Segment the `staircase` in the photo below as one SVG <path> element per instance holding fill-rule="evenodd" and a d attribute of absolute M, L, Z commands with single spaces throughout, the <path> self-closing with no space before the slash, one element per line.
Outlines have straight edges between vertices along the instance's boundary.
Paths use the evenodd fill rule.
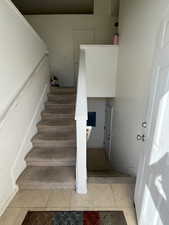
<path fill-rule="evenodd" d="M 74 115 L 75 109 L 75 99 L 76 97 L 74 88 L 59 88 L 51 87 L 51 91 L 48 95 L 48 101 L 46 102 L 44 111 L 42 112 L 42 116 L 41 121 L 37 124 L 38 132 L 32 139 L 32 144 L 33 146 L 31 150 L 28 154 L 25 159 L 27 164 L 26 168 L 20 176 L 17 181 L 17 183 L 20 189 L 44 189 L 67 188 L 75 188 L 75 175 L 76 145 L 76 135 Z"/>

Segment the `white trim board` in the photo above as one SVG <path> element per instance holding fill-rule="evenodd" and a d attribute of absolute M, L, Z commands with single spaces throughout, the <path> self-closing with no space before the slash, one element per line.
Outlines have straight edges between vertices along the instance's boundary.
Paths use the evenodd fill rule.
<path fill-rule="evenodd" d="M 14 186 L 15 185 L 15 181 L 16 179 L 26 167 L 26 164 L 24 158 L 25 156 L 22 155 L 23 152 L 25 155 L 31 150 L 32 146 L 31 140 L 34 135 L 35 135 L 37 131 L 37 127 L 36 126 L 38 122 L 39 120 L 40 122 L 40 115 L 44 107 L 44 103 L 47 99 L 47 94 L 49 91 L 49 84 L 46 84 L 43 91 L 38 104 L 35 110 L 35 112 L 30 123 L 30 125 L 27 130 L 25 137 L 23 140 L 23 141 L 16 157 L 16 161 L 15 161 L 14 165 L 11 170 L 11 174 L 13 182 Z M 14 175 L 13 171 L 16 171 Z"/>

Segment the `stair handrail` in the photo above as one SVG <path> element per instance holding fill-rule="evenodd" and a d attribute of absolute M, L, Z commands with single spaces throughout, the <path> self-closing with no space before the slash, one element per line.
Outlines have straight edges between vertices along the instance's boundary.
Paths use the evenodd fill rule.
<path fill-rule="evenodd" d="M 87 139 L 86 130 L 88 115 L 87 100 L 87 96 L 86 65 L 85 54 L 85 50 L 81 49 L 80 50 L 79 70 L 78 73 L 77 91 L 76 100 L 76 109 L 75 113 L 76 127 L 76 142 L 77 146 L 76 161 L 76 189 L 78 193 L 83 194 L 87 193 L 87 163 L 86 159 L 87 143 Z"/>

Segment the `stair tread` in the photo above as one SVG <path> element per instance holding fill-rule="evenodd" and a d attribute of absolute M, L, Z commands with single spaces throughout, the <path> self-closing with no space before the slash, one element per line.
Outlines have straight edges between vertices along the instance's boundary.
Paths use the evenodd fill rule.
<path fill-rule="evenodd" d="M 51 87 L 50 90 L 51 88 L 51 93 L 56 92 L 60 93 L 63 92 L 69 93 L 74 92 L 76 92 L 76 89 L 75 88 L 65 87 Z"/>
<path fill-rule="evenodd" d="M 70 105 L 75 104 L 75 99 L 50 99 L 49 98 L 48 103 L 52 104 L 50 103 L 55 104 L 59 104 L 62 105 L 60 104 L 66 105 Z"/>
<path fill-rule="evenodd" d="M 54 99 L 59 100 L 59 99 L 62 100 L 75 100 L 76 96 L 76 94 L 72 93 L 66 93 L 68 94 L 60 93 L 49 93 L 48 96 L 49 99 L 53 99 L 56 100 Z"/>
<path fill-rule="evenodd" d="M 32 140 L 34 141 L 35 140 L 44 140 L 51 141 L 66 140 L 64 141 L 71 139 L 69 140 L 75 139 L 75 134 L 70 132 L 52 132 L 50 133 L 38 133 L 34 136 Z"/>
<path fill-rule="evenodd" d="M 49 100 L 45 103 L 47 104 L 51 104 L 66 105 L 75 105 L 75 99 L 63 99 L 65 100 L 61 99 L 47 99 Z"/>
<path fill-rule="evenodd" d="M 75 103 L 71 102 L 73 103 L 67 104 L 61 104 L 53 102 L 47 102 L 45 105 L 45 107 L 46 109 L 53 108 L 70 109 L 75 109 Z"/>
<path fill-rule="evenodd" d="M 73 97 L 71 96 L 75 97 L 76 95 L 76 93 L 74 92 L 69 92 L 71 93 L 64 91 L 66 92 L 51 92 L 47 95 L 50 96 L 65 96 L 66 97 L 70 96 Z"/>
<path fill-rule="evenodd" d="M 48 189 L 61 188 L 59 187 L 66 188 L 70 188 L 74 187 L 75 183 L 75 167 L 63 167 L 65 166 L 57 167 L 52 166 L 54 167 L 46 166 L 48 167 L 32 166 L 28 166 L 20 176 L 17 181 L 18 186 L 19 184 L 20 189 L 37 189 L 35 188 L 42 189 Z"/>
<path fill-rule="evenodd" d="M 74 126 L 75 124 L 75 120 L 71 119 L 67 118 L 69 119 L 63 119 L 65 120 L 61 119 L 57 119 L 50 121 L 52 120 L 41 120 L 38 124 L 38 126 L 70 126 L 70 125 Z"/>
<path fill-rule="evenodd" d="M 74 103 L 68 104 L 62 104 L 54 102 L 54 103 L 47 102 L 45 105 L 45 109 L 44 107 L 45 110 L 52 109 L 65 109 L 74 110 L 75 112 L 75 104 Z"/>
<path fill-rule="evenodd" d="M 88 170 L 88 172 L 89 176 L 98 177 L 130 177 L 129 175 L 114 171 L 115 170 Z"/>
<path fill-rule="evenodd" d="M 59 109 L 46 109 L 42 112 L 44 113 L 57 114 L 72 114 L 72 116 L 75 112 L 75 110 L 73 109 L 63 109 L 57 108 Z"/>
<path fill-rule="evenodd" d="M 74 148 L 58 148 L 54 149 L 46 148 L 33 148 L 28 154 L 26 157 L 26 160 L 41 161 L 74 161 L 76 157 L 76 153 Z"/>

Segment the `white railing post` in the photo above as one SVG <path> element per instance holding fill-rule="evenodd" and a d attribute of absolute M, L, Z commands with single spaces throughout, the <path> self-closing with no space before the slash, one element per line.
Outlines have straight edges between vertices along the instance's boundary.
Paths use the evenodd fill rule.
<path fill-rule="evenodd" d="M 76 122 L 77 140 L 77 153 L 76 158 L 77 156 L 76 169 L 76 189 L 78 193 L 83 194 L 87 193 L 87 173 L 86 156 L 86 139 L 84 138 L 86 135 L 86 120 L 82 119 L 78 119 Z"/>
<path fill-rule="evenodd" d="M 79 70 L 77 88 L 76 109 L 75 117 L 76 123 L 76 142 L 77 146 L 76 161 L 76 191 L 80 194 L 86 194 L 87 192 L 87 160 L 86 156 L 87 152 L 87 137 L 86 133 L 87 121 L 87 113 L 88 115 L 87 106 L 87 100 L 86 79 L 86 69 L 85 58 L 85 54 L 84 50 L 80 50 L 80 57 Z"/>

